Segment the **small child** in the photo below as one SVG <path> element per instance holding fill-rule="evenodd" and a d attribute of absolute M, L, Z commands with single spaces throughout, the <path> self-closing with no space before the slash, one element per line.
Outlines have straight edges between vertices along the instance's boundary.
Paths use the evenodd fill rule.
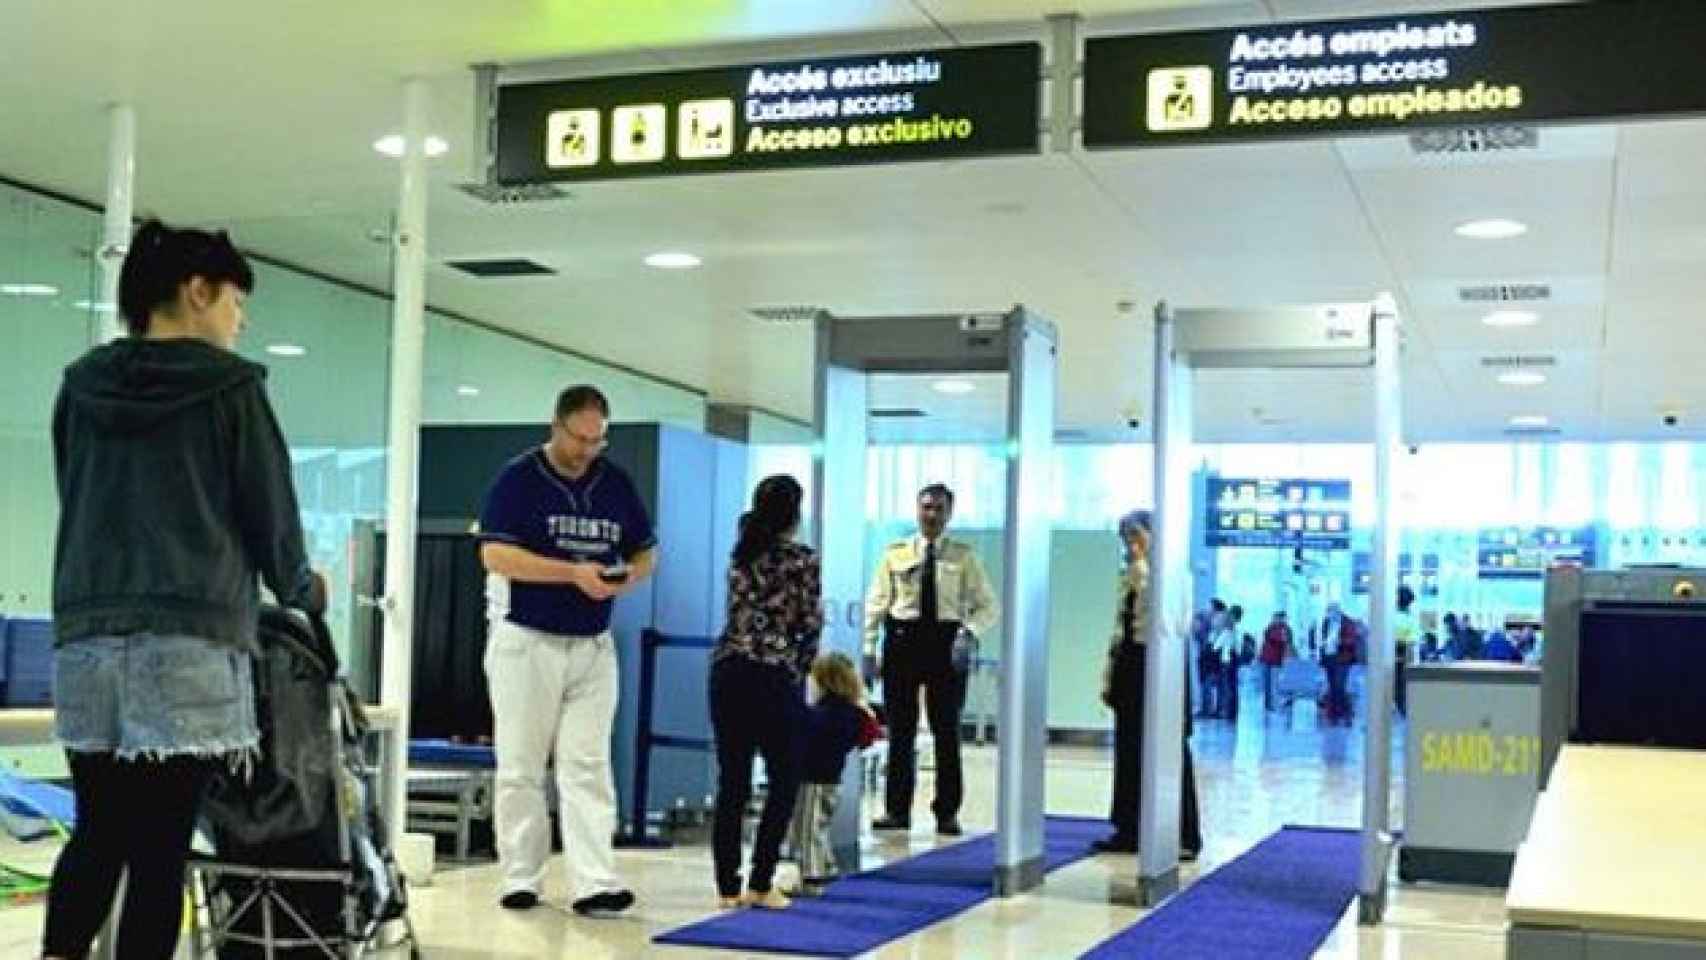
<path fill-rule="evenodd" d="M 881 728 L 866 701 L 866 689 L 850 657 L 834 652 L 820 655 L 812 665 L 808 681 L 803 774 L 790 827 L 789 845 L 796 853 L 800 877 L 798 895 L 817 896 L 839 872 L 829 840 L 830 824 L 835 816 L 842 773 L 848 752 L 871 745 Z"/>

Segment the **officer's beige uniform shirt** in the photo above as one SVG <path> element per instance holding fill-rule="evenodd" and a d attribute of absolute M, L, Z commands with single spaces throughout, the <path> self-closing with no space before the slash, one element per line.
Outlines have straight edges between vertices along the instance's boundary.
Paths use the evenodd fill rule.
<path fill-rule="evenodd" d="M 999 604 L 983 565 L 969 545 L 944 535 L 937 540 L 936 572 L 938 621 L 957 621 L 981 637 L 997 624 L 1000 614 Z M 921 534 L 893 542 L 885 549 L 874 572 L 865 605 L 864 637 L 866 652 L 875 655 L 883 621 L 887 616 L 899 620 L 917 620 L 921 617 L 920 598 L 926 543 Z"/>

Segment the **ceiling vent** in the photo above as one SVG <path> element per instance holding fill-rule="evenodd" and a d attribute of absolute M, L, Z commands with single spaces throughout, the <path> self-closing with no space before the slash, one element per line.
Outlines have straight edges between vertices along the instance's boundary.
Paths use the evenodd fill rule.
<path fill-rule="evenodd" d="M 1481 367 L 1506 370 L 1519 369 L 1550 368 L 1557 366 L 1557 358 L 1547 355 L 1491 355 L 1481 357 Z"/>
<path fill-rule="evenodd" d="M 1541 427 L 1508 427 L 1503 431 L 1506 436 L 1521 438 L 1539 438 L 1560 436 L 1562 432 L 1560 428 L 1555 426 L 1545 426 Z"/>
<path fill-rule="evenodd" d="M 1553 298 L 1551 285 L 1544 283 L 1527 282 L 1465 285 L 1458 288 L 1458 295 L 1461 302 L 1475 305 L 1524 303 L 1529 304 L 1547 302 Z"/>
<path fill-rule="evenodd" d="M 458 260 L 446 261 L 446 265 L 470 275 L 483 279 L 492 279 L 554 275 L 557 271 L 531 260 L 516 258 L 494 258 L 490 259 Z"/>
<path fill-rule="evenodd" d="M 878 408 L 869 410 L 869 418 L 874 419 L 905 419 L 922 418 L 927 416 L 926 411 L 916 408 Z"/>
<path fill-rule="evenodd" d="M 548 203 L 568 199 L 571 195 L 568 191 L 552 184 L 536 183 L 509 185 L 487 182 L 456 183 L 457 189 L 477 200 L 495 206 L 516 206 Z"/>
<path fill-rule="evenodd" d="M 828 315 L 828 311 L 820 306 L 802 305 L 782 305 L 760 306 L 749 308 L 749 315 L 762 322 L 778 324 L 791 324 L 810 323 Z"/>
<path fill-rule="evenodd" d="M 1539 149 L 1539 134 L 1537 128 L 1517 125 L 1485 126 L 1437 129 L 1414 132 L 1409 138 L 1413 153 L 1424 156 L 1473 156 L 1535 150 Z"/>

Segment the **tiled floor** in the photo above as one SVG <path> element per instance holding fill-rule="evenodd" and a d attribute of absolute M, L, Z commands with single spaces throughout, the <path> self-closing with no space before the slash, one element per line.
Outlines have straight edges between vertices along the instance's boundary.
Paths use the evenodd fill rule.
<path fill-rule="evenodd" d="M 495 867 L 483 865 L 441 871 L 432 885 L 416 889 L 412 911 L 428 960 L 541 957 L 596 958 L 730 956 L 734 954 L 650 945 L 651 935 L 710 914 L 713 900 L 708 848 L 697 844 L 658 852 L 622 852 L 619 868 L 642 897 L 637 909 L 621 919 L 593 921 L 576 918 L 559 904 L 518 915 L 494 907 Z M 1187 869 L 1186 880 L 1234 857 L 1284 823 L 1353 826 L 1360 807 L 1360 731 L 1316 729 L 1311 718 L 1292 723 L 1247 712 L 1242 723 L 1200 722 L 1196 742 L 1208 850 L 1198 868 Z M 1075 956 L 1142 916 L 1134 904 L 1135 859 L 1128 856 L 1085 860 L 1051 874 L 1041 892 L 1007 901 L 989 901 L 952 920 L 890 944 L 871 956 L 886 958 L 976 957 L 1038 959 Z M 1318 955 L 1333 958 L 1481 960 L 1503 956 L 1502 897 L 1498 891 L 1393 885 L 1387 924 L 1373 929 L 1358 928 L 1348 914 Z M 1110 774 L 1106 750 L 1058 747 L 1050 752 L 1048 775 L 1049 810 L 1067 814 L 1105 815 Z M 964 819 L 968 829 L 989 828 L 994 812 L 994 757 L 992 749 L 972 747 L 967 756 L 968 801 Z M 36 905 L 0 908 L 0 957 L 31 957 L 39 934 L 42 908 Z M 919 814 L 920 831 L 908 840 L 872 841 L 872 859 L 892 858 L 930 847 L 927 815 Z M 52 849 L 39 845 L 0 848 L 0 857 L 21 865 L 51 861 Z M 928 774 L 921 790 L 921 812 L 929 796 Z"/>

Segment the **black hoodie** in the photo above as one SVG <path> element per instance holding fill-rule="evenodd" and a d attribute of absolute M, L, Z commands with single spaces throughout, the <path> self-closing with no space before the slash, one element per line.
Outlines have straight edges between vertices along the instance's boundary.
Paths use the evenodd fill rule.
<path fill-rule="evenodd" d="M 54 411 L 53 440 L 61 510 L 54 563 L 54 620 L 59 644 L 96 636 L 147 633 L 188 635 L 254 650 L 258 609 L 257 572 L 282 604 L 307 609 L 317 600 L 304 546 L 288 451 L 264 390 L 265 368 L 197 338 L 151 340 L 126 337 L 94 349 L 67 368 Z"/>

